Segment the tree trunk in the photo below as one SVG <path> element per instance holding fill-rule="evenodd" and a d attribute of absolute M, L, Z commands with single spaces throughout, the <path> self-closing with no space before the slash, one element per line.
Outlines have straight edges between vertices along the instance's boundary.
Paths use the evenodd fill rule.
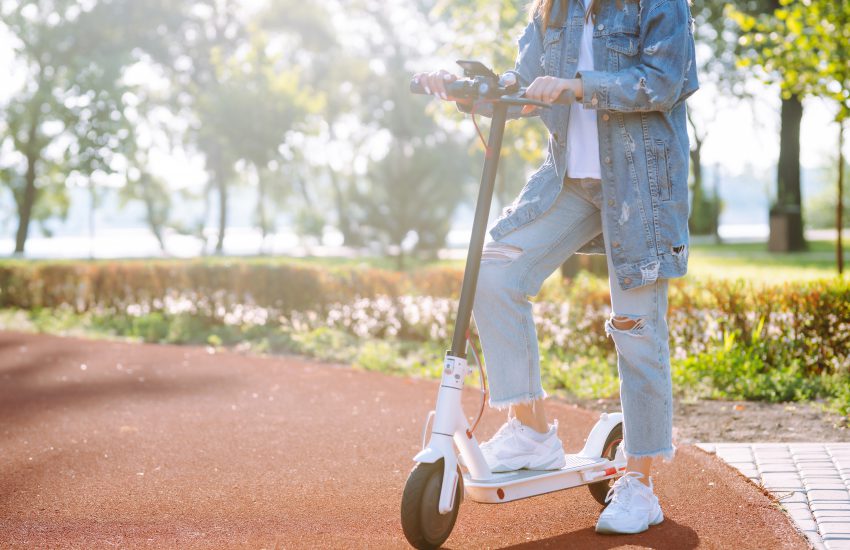
<path fill-rule="evenodd" d="M 338 228 L 343 236 L 343 245 L 348 246 L 358 246 L 362 245 L 362 239 L 354 230 L 352 222 L 348 215 L 345 198 L 342 187 L 339 181 L 338 175 L 332 167 L 328 166 L 328 172 L 333 190 L 334 194 L 334 199 L 339 227 Z"/>
<path fill-rule="evenodd" d="M 837 256 L 837 265 L 838 273 L 842 275 L 844 266 L 843 255 L 843 244 L 842 240 L 843 218 L 843 205 L 844 159 L 843 151 L 844 139 L 844 120 L 840 120 L 839 125 L 838 156 L 839 160 L 838 173 L 838 197 L 836 210 L 837 244 L 836 252 Z"/>
<path fill-rule="evenodd" d="M 215 249 L 215 253 L 219 255 L 223 254 L 223 245 L 227 223 L 227 213 L 228 191 L 224 177 L 220 176 L 216 173 L 216 181 L 219 197 L 219 209 L 218 232 L 217 241 Z"/>
<path fill-rule="evenodd" d="M 785 252 L 805 250 L 806 246 L 803 230 L 800 172 L 800 129 L 803 110 L 801 99 L 793 95 L 790 99 L 782 99 L 780 141 L 780 149 L 777 178 L 777 201 L 770 213 L 770 236 L 768 247 L 771 252 Z"/>
<path fill-rule="evenodd" d="M 689 150 L 690 164 L 693 175 L 692 201 L 689 219 L 689 228 L 691 233 L 697 235 L 711 235 L 716 237 L 718 208 L 713 196 L 709 194 L 705 186 L 704 173 L 701 154 L 706 136 L 706 132 L 700 132 L 691 115 L 690 108 L 687 114 L 687 120 L 693 131 L 694 140 Z"/>
<path fill-rule="evenodd" d="M 718 164 L 715 164 L 714 173 L 714 180 L 712 194 L 712 234 L 715 243 L 719 244 L 721 242 L 719 232 L 719 219 L 721 211 L 720 186 L 721 178 L 720 169 Z"/>
<path fill-rule="evenodd" d="M 269 230 L 266 210 L 265 205 L 267 200 L 266 195 L 266 187 L 261 174 L 257 170 L 257 187 L 258 191 L 257 202 L 257 217 L 261 232 L 261 244 L 259 252 L 261 255 L 265 253 L 265 243 Z"/>
<path fill-rule="evenodd" d="M 162 222 L 159 215 L 156 210 L 156 202 L 149 186 L 154 183 L 146 179 L 141 181 L 142 189 L 142 195 L 146 211 L 146 220 L 149 228 L 155 237 L 159 245 L 161 251 L 164 255 L 168 255 L 166 250 L 162 228 Z"/>
<path fill-rule="evenodd" d="M 89 253 L 90 259 L 94 259 L 95 255 L 95 247 L 94 243 L 95 235 L 95 217 L 97 204 L 96 203 L 97 198 L 94 183 L 89 176 L 89 188 L 90 202 L 88 215 L 89 243 L 90 251 Z"/>
<path fill-rule="evenodd" d="M 703 179 L 703 173 L 701 159 L 701 152 L 702 142 L 699 140 L 695 140 L 694 147 L 690 149 L 689 153 L 694 180 L 692 192 L 692 199 L 691 212 L 689 222 L 691 233 L 698 235 L 706 234 L 710 234 L 712 229 L 713 207 L 708 199 L 704 186 Z"/>
<path fill-rule="evenodd" d="M 18 203 L 19 219 L 19 224 L 16 235 L 15 255 L 22 255 L 24 251 L 25 245 L 28 235 L 28 230 L 34 205 L 37 197 L 37 191 L 35 183 L 36 175 L 36 164 L 40 154 L 35 150 L 37 134 L 37 121 L 33 116 L 28 137 L 28 145 L 29 149 L 26 154 L 27 164 L 27 170 L 25 180 L 25 188 L 23 193 L 22 200 Z"/>

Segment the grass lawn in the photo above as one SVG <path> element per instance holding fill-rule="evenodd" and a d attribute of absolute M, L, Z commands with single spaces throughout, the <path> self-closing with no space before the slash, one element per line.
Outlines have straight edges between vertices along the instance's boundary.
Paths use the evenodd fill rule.
<path fill-rule="evenodd" d="M 809 251 L 784 254 L 768 253 L 766 243 L 750 243 L 714 244 L 692 243 L 689 264 L 689 276 L 728 279 L 742 278 L 751 281 L 780 283 L 785 281 L 830 278 L 837 276 L 834 241 L 809 241 Z M 335 257 L 316 257 L 296 258 L 280 256 L 250 256 L 246 257 L 207 257 L 188 260 L 178 259 L 152 259 L 156 261 L 174 262 L 233 263 L 282 264 L 324 267 L 331 270 L 343 270 L 355 267 L 368 267 L 395 271 L 397 264 L 396 258 L 366 256 L 357 258 Z M 405 271 L 414 271 L 425 267 L 444 266 L 463 269 L 465 263 L 463 259 L 425 260 L 408 257 L 404 261 Z M 98 260 L 73 259 L 69 260 L 46 260 L 52 263 L 108 263 L 116 260 Z M 17 263 L 28 263 L 34 260 L 2 258 L 0 264 L 13 265 Z M 846 270 L 850 272 L 850 247 L 845 247 Z M 121 260 L 122 261 L 151 261 L 147 259 Z"/>
<path fill-rule="evenodd" d="M 835 277 L 837 273 L 834 241 L 811 241 L 809 245 L 809 250 L 804 252 L 781 254 L 767 252 L 767 243 L 701 244 L 692 245 L 689 263 L 689 274 L 698 277 L 709 277 L 728 279 L 744 278 L 750 280 L 768 282 L 781 282 L 793 280 L 806 280 Z M 850 248 L 845 247 L 845 275 L 850 266 Z"/>

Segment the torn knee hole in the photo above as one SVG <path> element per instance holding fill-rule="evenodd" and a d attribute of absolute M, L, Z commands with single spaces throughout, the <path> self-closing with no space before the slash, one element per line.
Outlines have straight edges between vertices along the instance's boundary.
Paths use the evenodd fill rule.
<path fill-rule="evenodd" d="M 636 327 L 638 323 L 638 320 L 632 319 L 625 317 L 613 317 L 611 321 L 615 328 L 622 330 L 630 330 Z"/>
<path fill-rule="evenodd" d="M 523 251 L 521 248 L 508 244 L 495 241 L 491 241 L 486 244 L 483 250 L 482 257 L 482 261 L 505 260 L 510 261 L 519 257 Z"/>
<path fill-rule="evenodd" d="M 642 317 L 633 317 L 622 315 L 616 315 L 612 314 L 611 318 L 606 322 L 606 331 L 609 335 L 615 332 L 636 335 L 640 335 L 646 324 L 646 319 Z"/>

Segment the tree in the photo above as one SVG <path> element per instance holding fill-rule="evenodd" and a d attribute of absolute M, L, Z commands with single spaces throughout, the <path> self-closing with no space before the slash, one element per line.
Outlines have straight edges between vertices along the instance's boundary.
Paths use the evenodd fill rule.
<path fill-rule="evenodd" d="M 357 175 L 352 160 L 365 154 L 362 148 L 367 140 L 351 130 L 353 126 L 363 127 L 352 120 L 361 118 L 360 92 L 372 76 L 369 67 L 369 58 L 365 55 L 358 55 L 343 43 L 360 28 L 350 24 L 334 27 L 331 14 L 345 11 L 351 15 L 368 16 L 359 3 L 340 2 L 336 0 L 325 0 L 307 5 L 297 0 L 288 0 L 271 4 L 263 20 L 263 27 L 276 36 L 290 54 L 289 64 L 300 66 L 300 78 L 323 100 L 317 115 L 322 119 L 309 130 L 313 141 L 319 142 L 325 151 L 345 152 L 322 159 L 310 159 L 303 155 L 290 154 L 287 162 L 291 182 L 297 186 L 303 200 L 295 220 L 301 230 L 311 234 L 319 233 L 320 226 L 333 216 L 346 246 L 363 246 L 363 236 L 350 212 L 357 182 Z M 329 186 L 330 196 L 334 211 L 329 217 L 326 209 L 317 209 L 300 173 L 310 172 L 312 187 Z M 301 162 L 296 166 L 296 158 Z"/>
<path fill-rule="evenodd" d="M 523 4 L 510 0 L 500 0 L 495 3 L 484 0 L 438 0 L 432 11 L 434 17 L 451 28 L 453 40 L 441 47 L 441 51 L 456 58 L 480 60 L 498 72 L 513 68 L 517 53 L 516 49 L 517 39 L 529 21 L 529 15 Z M 525 182 L 528 170 L 540 161 L 546 148 L 547 137 L 544 126 L 535 118 L 513 120 L 507 127 L 494 192 L 495 202 L 501 206 L 509 204 Z M 471 147 L 483 154 L 483 145 L 476 139 Z"/>
<path fill-rule="evenodd" d="M 410 61 L 418 51 L 418 37 L 406 32 L 396 23 L 402 15 L 407 20 L 422 16 L 416 7 L 398 8 L 394 21 L 382 6 L 366 4 L 362 13 L 374 26 L 369 45 L 371 56 L 382 61 L 372 67 L 372 74 L 361 89 L 362 111 L 370 122 L 372 138 L 368 146 L 373 150 L 365 174 L 360 176 L 351 214 L 356 216 L 362 230 L 369 238 L 382 244 L 385 251 L 395 255 L 401 269 L 407 250 L 411 245 L 419 253 L 433 255 L 443 246 L 450 227 L 452 214 L 463 196 L 464 183 L 468 181 L 468 158 L 466 153 L 427 109 L 427 99 L 410 95 L 409 85 L 411 74 Z M 385 146 L 387 152 L 382 155 L 375 153 Z"/>
<path fill-rule="evenodd" d="M 741 60 L 744 65 L 752 64 L 763 68 L 765 79 L 772 82 L 778 81 L 785 97 L 819 96 L 833 99 L 838 105 L 836 120 L 839 126 L 838 147 L 838 190 L 837 213 L 838 235 L 837 261 L 840 272 L 843 268 L 841 233 L 842 224 L 844 160 L 843 151 L 843 131 L 845 122 L 850 115 L 850 55 L 850 3 L 824 0 L 807 0 L 803 2 L 779 0 L 780 6 L 772 14 L 756 18 L 733 11 L 733 15 L 747 34 L 744 38 L 744 44 L 752 47 L 750 54 Z M 799 183 L 796 188 L 780 186 L 779 205 L 786 203 L 789 198 L 799 201 Z"/>
<path fill-rule="evenodd" d="M 90 3 L 86 6 L 71 0 L 0 1 L 0 12 L 3 22 L 14 37 L 16 57 L 26 72 L 25 85 L 13 95 L 5 110 L 6 137 L 18 155 L 11 164 L 3 168 L 8 175 L 4 180 L 11 188 L 18 211 L 15 254 L 23 254 L 31 222 L 67 211 L 67 199 L 63 197 L 66 180 L 54 167 L 61 162 L 69 180 L 88 184 L 94 196 L 97 180 L 114 171 L 114 161 L 128 132 L 123 97 L 128 88 L 121 83 L 123 71 L 130 61 L 130 48 L 115 25 L 119 13 L 128 6 L 119 1 Z"/>
<path fill-rule="evenodd" d="M 279 151 L 287 132 L 309 113 L 320 108 L 323 97 L 314 93 L 303 82 L 297 69 L 287 67 L 280 56 L 269 53 L 268 39 L 263 31 L 253 25 L 249 29 L 249 45 L 238 50 L 228 59 L 222 61 L 217 68 L 217 72 L 221 95 L 206 118 L 208 125 L 203 132 L 215 134 L 231 156 L 244 164 L 256 181 L 257 197 L 255 220 L 261 231 L 263 239 L 274 229 L 273 217 L 269 209 L 275 197 L 283 196 L 283 190 L 272 188 L 287 183 L 278 173 L 283 159 Z"/>
<path fill-rule="evenodd" d="M 166 227 L 170 221 L 172 208 L 171 193 L 165 181 L 151 173 L 148 168 L 149 158 L 147 151 L 138 151 L 134 154 L 129 156 L 129 164 L 125 176 L 125 183 L 119 194 L 122 206 L 131 200 L 139 200 L 145 207 L 145 222 L 156 239 L 161 251 L 167 253 L 164 236 Z"/>

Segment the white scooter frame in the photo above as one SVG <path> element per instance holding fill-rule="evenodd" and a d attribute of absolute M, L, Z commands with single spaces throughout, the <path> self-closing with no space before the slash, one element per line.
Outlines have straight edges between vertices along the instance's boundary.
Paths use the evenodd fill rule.
<path fill-rule="evenodd" d="M 409 543 L 418 548 L 437 548 L 447 539 L 455 523 L 461 498 L 465 494 L 477 502 L 502 503 L 587 484 L 597 501 L 604 503 L 610 479 L 621 476 L 627 465 L 621 446 L 623 419 L 621 412 L 603 413 L 592 429 L 580 453 L 565 455 L 566 467 L 552 471 L 521 470 L 507 473 L 493 473 L 489 468 L 462 408 L 461 397 L 465 379 L 470 371 L 465 356 L 473 303 L 505 125 L 509 106 L 537 105 L 545 108 L 551 105 L 523 97 L 524 91 L 517 85 L 503 86 L 498 76 L 482 64 L 472 61 L 458 61 L 468 78 L 447 84 L 449 96 L 492 102 L 493 113 L 483 171 L 473 223 L 451 348 L 446 354 L 435 412 L 429 413 L 423 436 L 423 448 L 414 458 L 416 464 L 407 480 L 402 498 L 401 514 L 402 526 Z M 576 98 L 569 92 L 563 92 L 555 103 L 569 104 Z M 411 82 L 411 92 L 427 93 L 417 82 Z M 455 447 L 468 471 L 461 474 Z M 428 438 L 428 428 L 433 419 L 433 425 Z"/>
<path fill-rule="evenodd" d="M 435 412 L 431 412 L 426 422 L 426 431 L 433 417 L 433 425 L 428 443 L 413 459 L 418 463 L 435 463 L 440 459 L 444 460 L 443 477 L 438 505 L 438 513 L 445 514 L 452 512 L 455 498 L 455 490 L 458 485 L 456 445 L 469 472 L 463 475 L 465 494 L 475 501 L 487 503 L 502 503 L 615 478 L 625 470 L 626 462 L 622 449 L 618 446 L 613 460 L 606 459 L 606 439 L 622 422 L 622 413 L 602 413 L 589 435 L 580 453 L 566 455 L 566 466 L 558 470 L 523 470 L 505 473 L 493 473 L 485 461 L 475 436 L 469 432 L 469 425 L 461 405 L 461 395 L 465 377 L 470 371 L 466 359 L 446 356 Z"/>

